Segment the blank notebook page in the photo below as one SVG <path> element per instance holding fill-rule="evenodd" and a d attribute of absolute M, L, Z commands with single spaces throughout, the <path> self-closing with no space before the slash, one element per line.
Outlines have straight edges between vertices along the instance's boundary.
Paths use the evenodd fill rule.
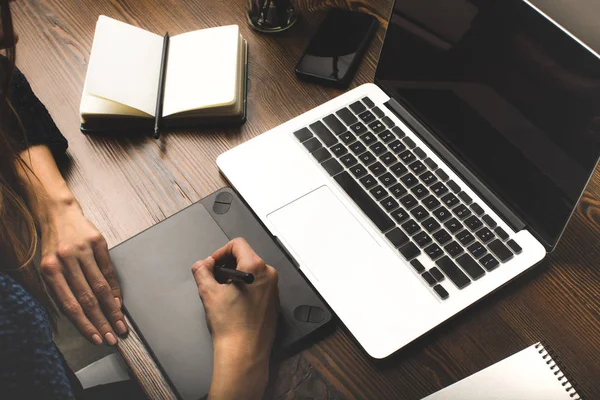
<path fill-rule="evenodd" d="M 580 398 L 573 389 L 568 390 L 571 386 L 553 361 L 544 349 L 542 345 L 538 343 L 454 384 L 443 389 L 423 399 L 424 400 L 550 400 L 574 400 Z"/>
<path fill-rule="evenodd" d="M 163 108 L 163 116 L 210 107 L 233 105 L 237 100 L 239 80 L 238 74 L 239 40 L 239 26 L 231 25 L 186 33 L 172 37 L 169 46 L 169 53 L 165 84 L 165 90 Z"/>
<path fill-rule="evenodd" d="M 155 111 L 163 43 L 163 38 L 158 35 L 104 16 L 100 16 L 96 28 L 86 81 L 86 90 L 88 94 L 120 103 L 139 110 L 154 117 Z"/>

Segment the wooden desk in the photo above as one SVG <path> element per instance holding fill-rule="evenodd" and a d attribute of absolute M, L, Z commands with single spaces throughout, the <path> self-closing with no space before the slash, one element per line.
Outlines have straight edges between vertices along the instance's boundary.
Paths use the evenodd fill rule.
<path fill-rule="evenodd" d="M 245 23 L 245 0 L 21 0 L 11 4 L 19 36 L 18 64 L 70 143 L 71 166 L 65 171 L 69 184 L 87 214 L 113 246 L 225 185 L 214 162 L 217 155 L 253 137 L 338 95 L 339 91 L 301 83 L 294 77 L 293 68 L 328 6 L 338 5 L 375 13 L 385 25 L 392 0 L 348 1 L 298 0 L 301 18 L 293 29 L 283 34 L 271 36 L 254 33 Z M 339 321 L 332 332 L 274 368 L 268 398 L 309 398 L 418 399 L 479 370 L 539 340 L 548 344 L 562 359 L 585 399 L 600 398 L 600 268 L 600 169 L 597 170 L 557 250 L 536 269 L 386 360 L 374 361 L 364 354 Z M 235 23 L 239 25 L 250 46 L 249 121 L 241 128 L 165 134 L 162 146 L 149 139 L 117 139 L 88 137 L 79 133 L 78 108 L 96 21 L 101 13 L 159 33 L 177 34 L 201 28 Z M 148 392 L 155 398 L 169 398 L 170 393 L 134 334 L 121 342 L 120 350 Z M 353 84 L 372 81 L 384 30 L 382 26 Z"/>

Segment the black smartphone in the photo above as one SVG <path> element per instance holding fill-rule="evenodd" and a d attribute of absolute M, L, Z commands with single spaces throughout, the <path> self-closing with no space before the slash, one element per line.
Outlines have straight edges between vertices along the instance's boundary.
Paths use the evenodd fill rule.
<path fill-rule="evenodd" d="M 373 36 L 378 26 L 376 18 L 370 15 L 353 11 L 338 9 L 332 9 L 328 13 L 296 67 L 296 73 L 299 78 L 313 82 L 330 85 L 340 88 L 348 87 Z"/>

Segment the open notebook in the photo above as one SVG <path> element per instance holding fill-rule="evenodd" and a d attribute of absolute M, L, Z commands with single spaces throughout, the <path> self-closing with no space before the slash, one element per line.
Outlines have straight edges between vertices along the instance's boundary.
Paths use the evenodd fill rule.
<path fill-rule="evenodd" d="M 556 362 L 541 343 L 537 343 L 483 370 L 437 392 L 423 399 L 424 400 L 561 400 L 579 400 L 580 397 L 560 369 Z"/>
<path fill-rule="evenodd" d="M 233 25 L 199 30 L 170 37 L 165 57 L 164 94 L 161 100 L 159 93 L 164 37 L 104 16 L 100 16 L 97 24 L 80 107 L 81 127 L 84 132 L 99 130 L 141 128 L 153 125 L 158 100 L 162 102 L 162 118 L 165 126 L 183 126 L 223 122 L 243 122 L 245 118 L 245 98 L 247 62 L 247 45 L 240 33 L 238 25 Z"/>

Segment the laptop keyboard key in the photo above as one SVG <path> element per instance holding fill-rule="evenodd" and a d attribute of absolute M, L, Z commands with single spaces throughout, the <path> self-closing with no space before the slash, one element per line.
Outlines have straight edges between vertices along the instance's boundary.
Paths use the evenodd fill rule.
<path fill-rule="evenodd" d="M 422 232 L 417 233 L 413 238 L 417 245 L 422 248 L 432 242 L 432 240 L 430 236 L 425 233 L 426 232 L 420 231 Z"/>
<path fill-rule="evenodd" d="M 452 260 L 449 257 L 445 256 L 436 261 L 437 265 L 444 273 L 459 289 L 463 289 L 465 287 L 470 284 L 471 281 L 468 276 L 464 274 Z"/>
<path fill-rule="evenodd" d="M 365 166 L 367 166 L 374 162 L 376 159 L 374 155 L 369 151 L 365 151 L 364 153 L 360 154 L 358 158 L 360 159 Z"/>
<path fill-rule="evenodd" d="M 416 185 L 418 182 L 417 178 L 412 174 L 411 173 L 407 173 L 407 174 L 401 177 L 400 179 L 408 189 Z"/>
<path fill-rule="evenodd" d="M 419 160 L 415 161 L 409 165 L 409 169 L 416 175 L 419 175 L 426 170 L 426 168 L 424 164 L 420 161 Z"/>
<path fill-rule="evenodd" d="M 430 171 L 427 171 L 422 174 L 419 177 L 422 181 L 424 183 L 428 186 L 430 186 L 436 182 L 437 181 L 437 177 Z"/>
<path fill-rule="evenodd" d="M 417 147 L 413 149 L 413 151 L 419 158 L 423 159 L 427 157 L 426 153 L 419 147 Z"/>
<path fill-rule="evenodd" d="M 490 254 L 487 254 L 479 260 L 479 261 L 484 268 L 488 271 L 492 271 L 493 270 L 499 266 L 499 262 Z"/>
<path fill-rule="evenodd" d="M 484 243 L 486 243 L 490 241 L 495 237 L 494 235 L 488 228 L 484 227 L 476 232 L 477 237 Z"/>
<path fill-rule="evenodd" d="M 457 193 L 461 191 L 460 187 L 452 180 L 449 180 L 447 183 L 447 184 L 453 192 Z"/>
<path fill-rule="evenodd" d="M 376 118 L 374 114 L 373 116 L 373 113 L 369 111 L 365 111 L 358 115 L 360 120 L 364 123 L 367 124 L 375 120 Z"/>
<path fill-rule="evenodd" d="M 464 254 L 456 259 L 456 261 L 470 277 L 471 279 L 476 280 L 482 277 L 486 273 L 479 265 L 469 254 Z"/>
<path fill-rule="evenodd" d="M 429 286 L 432 286 L 436 284 L 437 282 L 433 276 L 427 271 L 426 271 L 422 273 L 421 276 Z"/>
<path fill-rule="evenodd" d="M 411 266 L 412 265 L 416 272 L 421 273 L 425 271 L 425 268 L 419 260 L 415 259 L 410 262 Z"/>
<path fill-rule="evenodd" d="M 388 127 L 386 128 L 393 128 L 395 125 L 393 121 L 387 116 L 385 116 L 382 118 L 382 122 Z"/>
<path fill-rule="evenodd" d="M 335 134 L 338 135 L 342 133 L 346 130 L 346 128 L 342 122 L 335 116 L 335 115 L 331 114 L 329 115 L 323 119 L 324 121 Z"/>
<path fill-rule="evenodd" d="M 425 253 L 434 261 L 438 258 L 443 255 L 443 251 L 442 250 L 436 243 L 430 245 L 424 249 Z"/>
<path fill-rule="evenodd" d="M 418 204 L 418 202 L 412 195 L 408 194 L 407 195 L 401 198 L 400 200 L 403 205 L 406 209 L 410 209 Z"/>
<path fill-rule="evenodd" d="M 381 118 L 385 115 L 381 109 L 378 108 L 380 107 L 375 106 L 372 110 L 375 115 L 379 118 Z"/>
<path fill-rule="evenodd" d="M 409 137 L 405 137 L 402 139 L 404 143 L 405 143 L 408 148 L 412 149 L 417 146 L 416 145 L 414 141 L 410 138 Z"/>
<path fill-rule="evenodd" d="M 384 232 L 390 229 L 395 225 L 391 218 L 384 212 L 360 186 L 348 172 L 343 172 L 333 177 L 336 181 L 348 195 L 367 216 L 382 232 Z"/>
<path fill-rule="evenodd" d="M 346 154 L 348 151 L 346 147 L 339 143 L 331 147 L 330 149 L 336 157 L 340 157 Z"/>
<path fill-rule="evenodd" d="M 393 185 L 398 182 L 397 181 L 396 178 L 391 174 L 389 172 L 384 174 L 378 178 L 381 183 L 386 187 L 389 187 Z"/>
<path fill-rule="evenodd" d="M 348 126 L 354 124 L 358 120 L 356 116 L 347 108 L 344 108 L 336 112 L 336 115 Z"/>
<path fill-rule="evenodd" d="M 468 251 L 477 259 L 481 258 L 487 251 L 485 247 L 480 243 L 476 242 L 468 246 Z"/>
<path fill-rule="evenodd" d="M 360 164 L 358 164 L 348 169 L 350 170 L 350 171 L 357 179 L 362 177 L 367 174 L 367 169 L 366 171 L 365 167 Z"/>
<path fill-rule="evenodd" d="M 397 162 L 397 158 L 392 153 L 388 151 L 379 157 L 382 162 L 387 166 L 389 166 Z"/>
<path fill-rule="evenodd" d="M 311 153 L 315 159 L 319 162 L 321 162 L 330 158 L 331 158 L 331 153 L 325 148 L 322 147 L 318 149 Z"/>
<path fill-rule="evenodd" d="M 409 241 L 409 239 L 407 235 L 402 232 L 399 228 L 395 228 L 389 232 L 385 235 L 395 248 L 399 248 L 400 247 Z"/>
<path fill-rule="evenodd" d="M 359 114 L 366 110 L 366 108 L 364 104 L 360 101 L 356 101 L 356 102 L 352 104 L 349 106 L 350 108 L 354 113 Z"/>
<path fill-rule="evenodd" d="M 449 194 L 444 195 L 441 199 L 445 206 L 449 208 L 453 208 L 455 206 L 460 203 L 458 199 L 455 195 L 451 193 L 447 193 Z"/>
<path fill-rule="evenodd" d="M 517 244 L 517 242 L 511 239 L 507 243 L 514 253 L 519 254 L 522 252 L 522 248 Z"/>
<path fill-rule="evenodd" d="M 453 211 L 456 216 L 461 220 L 463 220 L 468 217 L 471 213 L 470 209 L 468 209 L 464 204 L 460 204 L 454 208 Z"/>
<path fill-rule="evenodd" d="M 453 234 L 457 232 L 463 228 L 463 225 L 454 217 L 445 223 L 445 227 Z"/>
<path fill-rule="evenodd" d="M 358 137 L 364 144 L 368 146 L 378 141 L 377 140 L 377 139 L 373 133 L 369 132 L 366 133 Z"/>
<path fill-rule="evenodd" d="M 482 223 L 477 217 L 473 215 L 465 219 L 464 223 L 471 231 L 475 231 L 479 229 L 483 224 Z"/>
<path fill-rule="evenodd" d="M 434 278 L 438 282 L 442 282 L 445 278 L 445 277 L 440 270 L 436 267 L 432 267 L 429 271 L 429 272 Z"/>
<path fill-rule="evenodd" d="M 406 146 L 400 141 L 398 140 L 394 140 L 394 141 L 388 144 L 388 145 L 390 149 L 393 153 L 398 154 L 406 150 Z"/>
<path fill-rule="evenodd" d="M 329 173 L 330 176 L 334 176 L 338 174 L 343 171 L 343 168 L 338 161 L 332 158 L 326 161 L 321 164 L 325 170 Z"/>
<path fill-rule="evenodd" d="M 493 229 L 494 228 L 498 225 L 497 224 L 495 220 L 493 218 L 486 214 L 487 215 L 483 215 L 482 219 L 489 227 Z"/>
<path fill-rule="evenodd" d="M 437 169 L 435 172 L 436 174 L 440 179 L 441 180 L 445 182 L 446 181 L 450 178 L 449 177 L 442 169 Z"/>
<path fill-rule="evenodd" d="M 474 211 L 476 215 L 480 216 L 484 214 L 484 211 L 479 204 L 475 203 L 474 203 L 470 206 L 473 211 Z"/>
<path fill-rule="evenodd" d="M 409 164 L 416 160 L 416 158 L 413 153 L 409 150 L 407 150 L 399 154 L 400 159 L 406 164 Z"/>
<path fill-rule="evenodd" d="M 399 251 L 408 262 L 418 256 L 421 252 L 417 246 L 414 243 L 410 242 L 398 249 Z"/>
<path fill-rule="evenodd" d="M 387 197 L 387 198 L 381 201 L 380 203 L 384 208 L 385 210 L 389 212 L 397 208 L 398 208 L 399 205 L 397 201 L 391 197 Z"/>
<path fill-rule="evenodd" d="M 457 234 L 456 235 L 457 240 L 464 246 L 466 246 L 473 242 L 475 238 L 467 229 L 463 230 Z"/>
<path fill-rule="evenodd" d="M 429 216 L 429 214 L 425 209 L 423 206 L 419 205 L 412 210 L 411 213 L 413 216 L 417 221 L 421 221 Z"/>
<path fill-rule="evenodd" d="M 387 128 L 379 121 L 373 121 L 368 125 L 369 127 L 374 133 L 378 134 L 384 131 Z"/>
<path fill-rule="evenodd" d="M 436 231 L 440 226 L 440 225 L 433 217 L 429 217 L 429 218 L 422 222 L 422 226 L 430 233 Z"/>
<path fill-rule="evenodd" d="M 463 248 L 455 241 L 451 241 L 451 242 L 447 244 L 444 248 L 447 253 L 453 258 L 455 258 L 459 255 L 464 252 Z"/>
<path fill-rule="evenodd" d="M 444 229 L 440 229 L 440 230 L 434 233 L 433 236 L 438 243 L 442 245 L 446 244 L 448 242 L 452 239 L 451 235 Z"/>
<path fill-rule="evenodd" d="M 387 149 L 381 142 L 377 141 L 377 142 L 373 144 L 370 148 L 372 152 L 376 155 L 380 155 L 385 152 L 387 151 Z"/>
<path fill-rule="evenodd" d="M 432 170 L 436 170 L 438 167 L 436 163 L 430 158 L 426 158 L 422 161 Z"/>
<path fill-rule="evenodd" d="M 369 174 L 360 179 L 361 184 L 362 184 L 367 190 L 372 188 L 377 185 L 377 181 L 375 179 L 372 175 Z"/>
<path fill-rule="evenodd" d="M 440 202 L 432 195 L 430 195 L 424 199 L 423 202 L 423 203 L 430 211 L 436 208 L 440 205 Z"/>
<path fill-rule="evenodd" d="M 405 135 L 405 134 L 400 127 L 397 126 L 391 129 L 394 134 L 395 134 L 398 139 L 402 139 Z"/>
<path fill-rule="evenodd" d="M 385 130 L 378 135 L 381 140 L 386 144 L 391 142 L 394 141 L 395 137 L 389 130 Z"/>
<path fill-rule="evenodd" d="M 386 172 L 386 170 L 384 166 L 379 162 L 375 162 L 368 167 L 371 172 L 376 176 L 380 176 L 382 174 Z"/>
<path fill-rule="evenodd" d="M 450 212 L 445 208 L 446 207 L 441 206 L 432 212 L 436 218 L 442 222 L 444 222 L 450 218 L 451 216 Z"/>
<path fill-rule="evenodd" d="M 304 142 L 303 143 L 303 144 L 308 151 L 312 153 L 313 152 L 318 149 L 322 147 L 322 146 L 321 142 L 317 139 L 313 137 L 313 138 L 310 139 Z"/>
<path fill-rule="evenodd" d="M 458 197 L 467 205 L 471 204 L 472 202 L 472 200 L 470 196 L 463 191 L 462 190 L 459 194 L 458 192 Z"/>
<path fill-rule="evenodd" d="M 501 227 L 496 227 L 495 232 L 501 239 L 505 241 L 506 240 L 510 237 L 509 236 Z"/>
<path fill-rule="evenodd" d="M 303 142 L 313 137 L 313 136 L 309 129 L 307 128 L 302 128 L 301 130 L 294 132 L 294 134 L 299 141 L 302 142 Z"/>
<path fill-rule="evenodd" d="M 340 157 L 340 161 L 344 164 L 344 166 L 348 168 L 354 165 L 358 162 L 356 158 L 351 154 L 346 154 Z"/>
<path fill-rule="evenodd" d="M 412 188 L 411 190 L 415 196 L 419 199 L 420 199 L 428 195 L 430 193 L 429 192 L 422 184 L 418 184 L 418 185 Z"/>
<path fill-rule="evenodd" d="M 391 214 L 392 218 L 398 223 L 402 223 L 408 219 L 409 215 L 407 211 L 402 208 L 398 208 L 400 209 L 394 210 Z"/>
<path fill-rule="evenodd" d="M 449 293 L 442 287 L 443 286 L 438 284 L 433 287 L 433 289 L 438 296 L 443 300 L 446 300 L 448 297 L 449 299 Z"/>
<path fill-rule="evenodd" d="M 437 182 L 431 186 L 431 189 L 435 195 L 436 194 L 439 197 L 443 195 L 448 192 L 448 188 L 441 182 Z"/>
<path fill-rule="evenodd" d="M 356 138 L 352 133 L 347 131 L 347 132 L 342 133 L 339 137 L 342 142 L 346 144 L 352 143 Z"/>
<path fill-rule="evenodd" d="M 398 177 L 402 176 L 404 174 L 408 171 L 407 169 L 402 163 L 398 162 L 390 167 L 390 170 Z"/>
<path fill-rule="evenodd" d="M 337 143 L 338 141 L 336 137 L 333 134 L 320 120 L 310 125 L 310 127 L 326 146 L 329 147 Z"/>
<path fill-rule="evenodd" d="M 513 254 L 508 247 L 506 247 L 498 238 L 487 245 L 489 250 L 502 262 L 506 262 L 513 257 Z"/>
<path fill-rule="evenodd" d="M 357 135 L 360 135 L 365 133 L 368 131 L 365 125 L 364 126 L 361 122 L 357 122 L 350 127 L 350 131 Z"/>
<path fill-rule="evenodd" d="M 362 102 L 369 108 L 373 108 L 375 105 L 372 100 L 368 97 L 364 97 L 363 99 L 362 97 Z"/>
<path fill-rule="evenodd" d="M 388 195 L 387 191 L 382 187 L 379 185 L 374 188 L 370 190 L 370 192 L 377 201 L 378 199 L 378 201 L 382 199 Z"/>
<path fill-rule="evenodd" d="M 391 193 L 394 197 L 398 198 L 402 196 L 407 193 L 407 191 L 404 187 L 404 186 L 399 183 L 398 183 L 389 188 L 389 189 Z"/>
<path fill-rule="evenodd" d="M 366 147 L 360 142 L 357 141 L 349 145 L 350 150 L 356 155 L 362 154 L 362 153 L 366 151 Z"/>
<path fill-rule="evenodd" d="M 420 226 L 414 220 L 410 219 L 409 220 L 405 222 L 401 225 L 402 227 L 407 233 L 408 234 L 412 236 L 420 230 Z"/>

